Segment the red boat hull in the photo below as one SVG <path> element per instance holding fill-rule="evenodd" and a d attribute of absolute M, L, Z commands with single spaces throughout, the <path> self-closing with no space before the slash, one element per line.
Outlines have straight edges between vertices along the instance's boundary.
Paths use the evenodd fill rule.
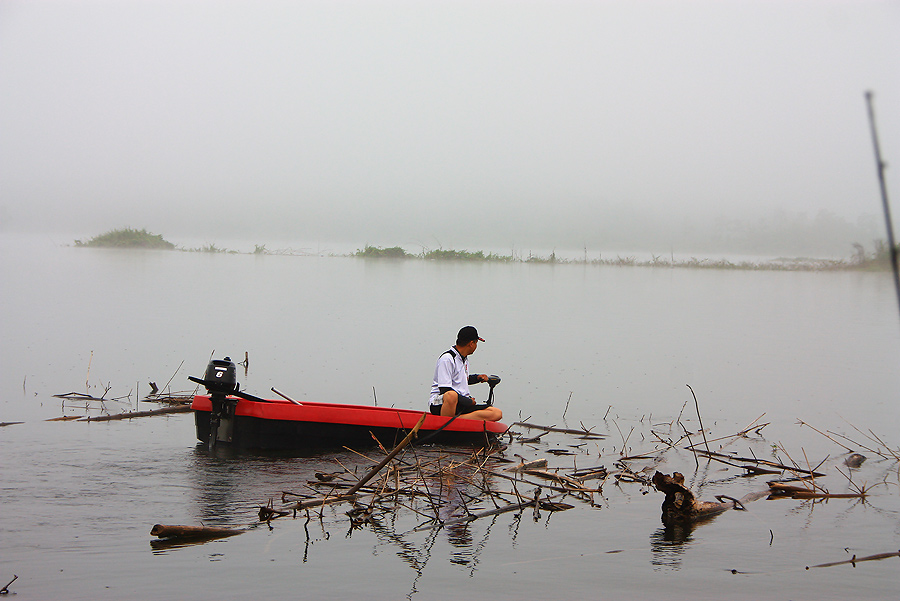
<path fill-rule="evenodd" d="M 373 435 L 386 447 L 392 446 L 414 427 L 424 413 L 414 410 L 356 405 L 304 402 L 296 404 L 286 400 L 254 401 L 234 398 L 237 402 L 229 446 L 247 449 L 282 450 L 318 448 L 360 447 L 374 445 Z M 427 414 L 418 434 L 418 439 L 426 443 L 453 444 L 483 443 L 506 431 L 507 427 L 503 423 L 458 418 L 448 424 L 451 418 Z M 194 396 L 193 406 L 198 440 L 209 441 L 211 404 L 210 396 Z"/>

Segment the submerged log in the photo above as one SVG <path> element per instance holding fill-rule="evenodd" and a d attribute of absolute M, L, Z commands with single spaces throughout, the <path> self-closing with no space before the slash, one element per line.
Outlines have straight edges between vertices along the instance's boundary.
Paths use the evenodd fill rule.
<path fill-rule="evenodd" d="M 768 482 L 771 497 L 789 497 L 793 499 L 847 498 L 863 498 L 866 496 L 864 491 L 852 493 L 830 493 L 826 491 L 811 487 L 796 486 L 776 481 Z"/>
<path fill-rule="evenodd" d="M 189 540 L 209 540 L 227 537 L 241 534 L 243 530 L 218 527 L 171 525 L 155 524 L 151 529 L 150 534 L 161 539 L 166 539 L 170 540 L 174 539 Z"/>
<path fill-rule="evenodd" d="M 556 433 L 560 433 L 574 435 L 592 439 L 595 438 L 605 438 L 606 435 L 594 433 L 586 429 L 579 430 L 563 428 L 557 428 L 553 426 L 545 426 L 524 422 L 516 422 L 512 425 L 516 425 L 527 428 L 542 430 L 547 433 L 551 432 Z"/>
<path fill-rule="evenodd" d="M 315 507 L 325 505 L 355 500 L 358 496 L 355 493 L 351 494 L 346 494 L 328 497 L 318 498 L 301 501 L 290 507 L 292 510 L 297 510 Z"/>
<path fill-rule="evenodd" d="M 582 482 L 592 479 L 604 479 L 607 477 L 608 473 L 607 469 L 603 466 L 598 466 L 598 467 L 583 469 L 570 474 L 572 477 Z"/>
<path fill-rule="evenodd" d="M 569 487 L 574 491 L 599 492 L 595 490 L 586 489 L 582 482 L 568 476 L 540 469 L 524 469 L 520 471 L 525 474 L 542 478 L 555 481 L 565 486 Z"/>
<path fill-rule="evenodd" d="M 177 405 L 153 410 L 136 411 L 109 415 L 83 418 L 78 421 L 86 421 L 90 422 L 101 421 L 108 421 L 128 419 L 140 417 L 159 415 L 165 414 L 190 412 L 193 409 L 188 405 Z"/>
<path fill-rule="evenodd" d="M 658 491 L 665 493 L 666 497 L 662 504 L 662 521 L 667 524 L 675 522 L 694 521 L 707 519 L 734 507 L 734 502 L 710 502 L 698 501 L 690 490 L 684 486 L 684 477 L 680 472 L 675 472 L 670 476 L 657 471 L 651 479 Z"/>
<path fill-rule="evenodd" d="M 67 392 L 69 393 L 57 394 L 53 395 L 54 398 L 61 398 L 69 400 L 75 400 L 96 401 L 105 402 L 107 399 L 100 397 L 99 398 L 89 394 L 77 392 Z"/>
<path fill-rule="evenodd" d="M 811 568 L 818 568 L 831 567 L 849 564 L 855 567 L 857 562 L 874 561 L 896 557 L 900 557 L 900 551 L 894 552 L 881 553 L 862 557 L 858 557 L 854 554 L 851 559 L 840 561 L 825 563 L 806 567 L 807 571 Z"/>
<path fill-rule="evenodd" d="M 527 462 L 523 460 L 518 464 L 514 466 L 508 468 L 504 471 L 516 472 L 520 472 L 529 469 L 547 468 L 548 464 L 547 459 L 540 459 Z"/>

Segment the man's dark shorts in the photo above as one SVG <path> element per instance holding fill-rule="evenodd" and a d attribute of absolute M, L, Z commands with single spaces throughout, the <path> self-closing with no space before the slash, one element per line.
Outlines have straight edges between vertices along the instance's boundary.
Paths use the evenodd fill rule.
<path fill-rule="evenodd" d="M 460 415 L 470 413 L 476 410 L 485 408 L 487 405 L 477 405 L 473 398 L 460 395 L 458 398 L 456 415 Z M 442 405 L 432 405 L 430 407 L 431 413 L 435 415 L 441 415 Z"/>

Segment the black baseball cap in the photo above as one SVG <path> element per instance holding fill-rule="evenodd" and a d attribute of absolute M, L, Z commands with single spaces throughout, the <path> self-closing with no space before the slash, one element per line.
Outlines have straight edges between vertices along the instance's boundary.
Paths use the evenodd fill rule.
<path fill-rule="evenodd" d="M 466 344 L 474 340 L 484 342 L 483 338 L 479 337 L 477 330 L 474 326 L 465 326 L 459 330 L 457 338 L 457 344 Z"/>

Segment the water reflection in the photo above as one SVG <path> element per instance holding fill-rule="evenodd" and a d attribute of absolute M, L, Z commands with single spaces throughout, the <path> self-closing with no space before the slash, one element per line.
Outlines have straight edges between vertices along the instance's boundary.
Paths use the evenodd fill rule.
<path fill-rule="evenodd" d="M 272 490 L 265 490 L 264 483 L 268 480 L 260 469 L 259 461 L 255 459 L 240 457 L 223 449 L 216 449 L 216 455 L 211 457 L 203 445 L 198 444 L 195 448 L 189 465 L 192 476 L 195 509 L 198 521 L 205 524 L 230 524 L 249 521 L 250 517 L 248 510 L 248 499 L 266 499 L 272 494 Z M 226 452 L 231 456 L 223 456 L 222 452 Z"/>
<path fill-rule="evenodd" d="M 386 508 L 382 518 L 373 517 L 366 522 L 379 541 L 396 548 L 396 555 L 414 571 L 407 599 L 411 599 L 418 591 L 418 584 L 432 555 L 434 547 L 443 535 L 452 548 L 449 558 L 451 564 L 468 569 L 469 577 L 473 577 L 479 565 L 481 555 L 485 548 L 497 516 L 492 518 L 477 543 L 468 519 L 482 498 L 483 492 L 481 488 L 473 484 L 471 470 L 458 466 L 446 468 L 438 468 L 435 473 L 424 478 L 426 496 L 421 507 L 408 507 L 421 517 L 426 517 L 433 513 L 437 521 L 429 528 L 427 522 L 409 531 L 398 531 L 397 526 L 403 520 L 399 510 L 404 507 L 398 500 L 393 510 Z"/>
<path fill-rule="evenodd" d="M 228 525 L 254 522 L 260 507 L 272 503 L 275 498 L 300 500 L 319 494 L 306 483 L 317 472 L 329 472 L 341 459 L 340 454 L 305 456 L 277 454 L 250 454 L 222 447 L 218 448 L 211 455 L 204 444 L 199 443 L 192 449 L 188 464 L 189 476 L 198 520 L 206 524 Z"/>
<path fill-rule="evenodd" d="M 650 537 L 651 565 L 656 569 L 669 569 L 676 570 L 681 569 L 682 557 L 694 540 L 692 534 L 697 527 L 711 522 L 720 514 L 716 514 L 697 519 L 689 520 L 669 520 L 663 519 L 663 526 L 652 533 Z"/>
<path fill-rule="evenodd" d="M 482 510 L 493 481 L 490 476 L 479 475 L 476 483 L 474 468 L 449 458 L 444 449 L 436 455 L 420 450 L 414 462 L 423 483 L 418 493 L 407 491 L 391 496 L 382 494 L 376 502 L 337 506 L 329 510 L 340 523 L 347 519 L 346 538 L 357 536 L 357 531 L 370 531 L 379 542 L 395 548 L 397 556 L 415 572 L 412 588 L 421 576 L 437 542 L 443 538 L 450 544 L 449 563 L 466 569 L 474 575 L 496 519 L 479 521 L 484 533 L 476 537 L 467 519 L 472 514 Z M 223 447 L 210 454 L 205 445 L 198 443 L 188 457 L 193 510 L 197 522 L 207 525 L 254 525 L 257 521 L 259 507 L 274 499 L 301 500 L 326 493 L 312 477 L 315 473 L 330 473 L 339 464 L 345 477 L 368 470 L 369 462 L 361 455 L 327 453 L 310 457 L 272 456 L 235 452 Z M 305 537 L 303 563 L 307 563 L 312 543 L 330 538 L 321 511 L 312 510 L 293 516 L 302 520 Z M 317 514 L 322 534 L 311 533 L 310 516 Z M 409 518 L 418 518 L 419 527 L 410 527 Z M 163 545 L 159 549 L 175 548 L 179 545 Z M 384 492 L 387 486 L 387 478 L 380 486 Z M 274 520 L 270 527 L 278 527 Z M 339 492 L 337 487 L 330 494 Z"/>
<path fill-rule="evenodd" d="M 203 523 L 231 523 L 237 519 L 236 510 L 241 501 L 235 497 L 235 490 L 241 488 L 236 485 L 244 471 L 240 463 L 227 460 L 218 460 L 214 458 L 195 455 L 192 465 L 194 477 L 195 508 L 198 514 L 197 519 Z"/>
<path fill-rule="evenodd" d="M 418 584 L 432 555 L 434 545 L 440 534 L 439 529 L 432 529 L 422 544 L 418 546 L 405 536 L 396 532 L 393 523 L 389 526 L 379 521 L 372 524 L 372 530 L 380 541 L 389 543 L 397 548 L 396 555 L 414 571 L 415 575 L 411 583 L 407 599 L 411 599 L 418 591 Z"/>
<path fill-rule="evenodd" d="M 693 525 L 688 524 L 667 524 L 650 535 L 651 565 L 656 569 L 662 568 L 675 569 L 681 569 L 682 556 L 692 540 Z"/>
<path fill-rule="evenodd" d="M 305 535 L 304 548 L 302 563 L 307 563 L 309 559 L 309 550 L 311 545 L 319 541 L 326 541 L 330 539 L 330 533 L 325 528 L 323 522 L 319 521 L 319 524 L 322 530 L 321 538 L 313 539 L 310 534 L 309 529 L 309 524 L 312 518 L 307 510 L 303 527 Z"/>
<path fill-rule="evenodd" d="M 458 520 L 467 516 L 469 512 L 466 505 L 465 492 L 465 482 L 452 472 L 445 472 L 430 480 L 432 484 L 431 491 L 436 491 L 431 493 L 431 502 L 437 509 L 438 518 L 442 523 L 449 524 L 444 527 L 448 541 L 459 551 L 454 551 L 451 555 L 450 562 L 460 565 L 467 565 L 470 560 L 470 553 L 473 541 L 468 522 Z"/>

